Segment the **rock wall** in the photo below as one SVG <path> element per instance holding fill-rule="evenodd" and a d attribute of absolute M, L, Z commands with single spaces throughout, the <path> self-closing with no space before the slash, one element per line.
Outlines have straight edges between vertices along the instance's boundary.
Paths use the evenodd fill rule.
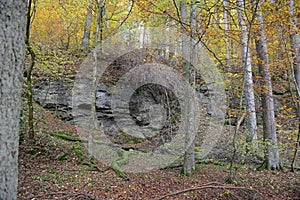
<path fill-rule="evenodd" d="M 139 126 L 150 131 L 159 131 L 167 126 L 164 122 L 169 118 L 171 118 L 176 121 L 180 112 L 180 106 L 175 96 L 168 91 L 168 97 L 164 99 L 164 95 L 160 92 L 163 88 L 155 88 L 147 86 L 149 87 L 143 87 L 135 92 L 132 96 L 129 103 L 131 120 L 129 119 L 123 123 L 127 130 L 134 129 L 133 121 L 135 122 L 135 126 Z M 54 80 L 56 81 L 40 81 L 36 83 L 33 88 L 33 95 L 36 102 L 45 108 L 53 112 L 59 118 L 72 124 L 74 123 L 74 118 L 72 108 L 72 95 L 73 81 Z M 112 112 L 111 89 L 102 83 L 97 84 L 96 101 L 96 116 L 105 133 L 109 135 L 117 135 L 121 134 L 122 130 L 120 130 L 116 123 L 114 115 L 115 114 L 122 115 L 121 111 L 116 110 L 115 113 Z"/>

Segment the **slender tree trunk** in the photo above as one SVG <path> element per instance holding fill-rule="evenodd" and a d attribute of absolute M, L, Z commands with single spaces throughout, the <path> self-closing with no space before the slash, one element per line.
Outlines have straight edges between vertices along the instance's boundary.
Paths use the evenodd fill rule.
<path fill-rule="evenodd" d="M 227 69 L 230 73 L 231 69 L 230 52 L 230 44 L 228 34 L 229 26 L 228 21 L 227 4 L 227 0 L 223 0 L 223 13 L 224 29 L 225 36 L 226 52 L 226 63 Z"/>
<path fill-rule="evenodd" d="M 190 135 L 190 142 L 189 153 L 191 156 L 191 160 L 192 170 L 195 170 L 195 159 L 194 142 L 197 128 L 195 123 L 196 117 L 195 115 L 196 111 L 196 89 L 195 91 L 196 85 L 196 72 L 195 67 L 197 67 L 190 64 L 188 69 L 189 75 L 189 80 L 191 87 L 190 95 L 189 100 L 189 110 L 190 119 L 189 117 L 190 129 L 189 131 Z M 191 4 L 190 21 L 191 26 L 190 43 L 190 57 L 191 63 L 196 63 L 196 52 L 195 45 L 193 42 L 193 38 L 195 38 L 196 34 L 196 23 L 197 23 L 196 19 L 196 15 L 197 9 L 195 0 L 194 2 L 193 0 Z"/>
<path fill-rule="evenodd" d="M 184 174 L 190 176 L 195 168 L 194 142 L 195 132 L 196 128 L 194 123 L 195 119 L 195 102 L 193 91 L 194 93 L 195 80 L 195 76 L 194 72 L 193 67 L 189 61 L 185 61 L 183 67 L 185 70 L 186 77 L 189 83 L 186 87 L 192 87 L 192 89 L 188 88 L 186 89 L 186 93 L 184 101 L 184 123 L 185 129 L 184 127 L 185 133 L 185 153 L 183 170 Z M 195 53 L 194 46 L 192 46 L 191 36 L 187 35 L 190 34 L 186 32 L 183 36 L 182 41 L 182 51 L 184 58 L 190 58 L 191 62 L 195 57 Z M 184 2 L 180 1 L 180 5 L 182 21 L 186 25 L 188 21 L 187 16 L 187 8 Z M 196 20 L 196 6 L 192 5 L 191 9 L 190 20 L 191 28 L 195 30 Z M 183 30 L 184 32 L 184 27 Z"/>
<path fill-rule="evenodd" d="M 259 10 L 257 16 L 259 23 L 259 28 L 257 32 L 258 33 L 256 43 L 256 48 L 259 60 L 258 64 L 260 73 L 262 77 L 262 84 L 263 88 L 262 93 L 263 122 L 264 139 L 267 145 L 265 155 L 265 161 L 267 169 L 280 169 L 280 162 L 277 141 L 277 137 L 275 121 L 274 106 L 271 77 L 269 61 L 268 52 L 266 41 L 264 23 L 263 19 L 262 12 Z M 257 8 L 261 9 L 260 8 L 262 1 Z"/>
<path fill-rule="evenodd" d="M 298 96 L 298 103 L 297 114 L 299 126 L 298 129 L 298 135 L 295 148 L 294 157 L 291 166 L 292 166 L 292 170 L 294 170 L 295 161 L 297 156 L 299 145 L 300 147 L 300 41 L 299 28 L 298 19 L 295 13 L 295 9 L 294 2 L 293 0 L 289 0 L 290 10 L 292 17 L 291 23 L 293 28 L 292 29 L 292 34 L 290 35 L 291 39 L 291 45 L 293 53 L 293 68 L 296 85 L 297 92 Z"/>
<path fill-rule="evenodd" d="M 91 0 L 88 5 L 86 18 L 86 22 L 85 24 L 83 37 L 82 42 L 82 48 L 84 51 L 88 51 L 89 50 L 90 40 L 90 32 L 92 31 L 90 31 L 92 20 L 92 8 L 94 0 Z"/>
<path fill-rule="evenodd" d="M 19 121 L 21 102 L 21 93 L 25 51 L 25 28 L 26 22 L 27 0 L 2 0 L 0 3 L 0 123 L 0 199 L 6 200 L 17 199 L 18 169 L 18 163 L 19 125 Z"/>
<path fill-rule="evenodd" d="M 102 35 L 103 29 L 103 16 L 105 5 L 105 0 L 96 0 L 97 6 L 97 13 L 96 28 L 94 44 L 95 48 L 96 47 L 99 41 L 101 43 L 103 39 L 103 33 Z"/>
<path fill-rule="evenodd" d="M 28 123 L 29 133 L 29 137 L 32 141 L 34 138 L 34 118 L 33 111 L 34 113 L 33 106 L 33 93 L 32 86 L 33 88 L 32 78 L 32 74 L 33 68 L 35 64 L 35 53 L 31 46 L 30 45 L 30 36 L 31 18 L 31 14 L 32 0 L 29 0 L 28 3 L 27 17 L 26 28 L 26 37 L 25 39 L 26 47 L 30 55 L 30 62 L 26 72 L 27 76 L 27 96 L 28 116 Z"/>
<path fill-rule="evenodd" d="M 244 71 L 245 91 L 246 109 L 247 113 L 246 120 L 246 124 L 248 132 L 248 141 L 253 141 L 257 140 L 257 126 L 256 111 L 255 106 L 254 89 L 252 73 L 251 56 L 249 46 L 249 32 L 247 27 L 244 13 L 245 7 L 244 1 L 242 0 L 237 0 L 238 8 L 238 17 L 239 25 L 241 29 L 241 33 L 242 53 L 242 64 Z"/>
<path fill-rule="evenodd" d="M 93 158 L 94 150 L 94 140 L 95 132 L 97 129 L 97 122 L 98 124 L 96 113 L 96 103 L 97 85 L 97 62 L 97 53 L 100 53 L 95 51 L 93 52 L 94 56 L 93 72 L 92 81 L 92 96 L 91 113 L 89 123 L 89 128 L 88 147 L 88 156 L 90 160 Z"/>

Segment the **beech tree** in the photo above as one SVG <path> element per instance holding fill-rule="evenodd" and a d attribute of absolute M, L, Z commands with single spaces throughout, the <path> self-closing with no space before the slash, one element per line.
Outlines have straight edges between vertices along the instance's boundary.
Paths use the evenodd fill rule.
<path fill-rule="evenodd" d="M 280 169 L 280 165 L 279 154 L 277 146 L 277 137 L 275 121 L 274 106 L 271 77 L 269 60 L 268 51 L 266 40 L 264 23 L 263 14 L 260 9 L 261 5 L 264 1 L 258 3 L 257 20 L 258 18 L 259 27 L 257 33 L 256 45 L 256 49 L 258 57 L 258 64 L 260 73 L 262 77 L 262 86 L 263 84 L 262 93 L 263 123 L 264 141 L 266 142 L 265 163 L 265 167 L 268 169 Z"/>
<path fill-rule="evenodd" d="M 86 51 L 88 51 L 90 42 L 91 27 L 92 19 L 92 12 L 93 4 L 94 0 L 90 0 L 90 3 L 89 1 L 87 9 L 86 20 L 84 30 L 82 42 L 82 49 Z"/>
<path fill-rule="evenodd" d="M 223 0 L 223 12 L 224 28 L 225 37 L 226 51 L 226 66 L 228 71 L 231 71 L 231 67 L 230 54 L 230 44 L 228 35 L 229 27 L 228 19 L 227 6 L 227 0 Z"/>
<path fill-rule="evenodd" d="M 246 107 L 246 113 L 247 111 L 246 120 L 246 125 L 248 132 L 248 141 L 252 141 L 257 139 L 257 126 L 256 111 L 255 107 L 254 88 L 252 70 L 251 57 L 249 45 L 249 31 L 246 22 L 245 9 L 246 11 L 244 0 L 237 0 L 238 12 L 238 17 L 239 25 L 241 29 L 241 34 L 242 56 L 242 63 L 244 74 L 245 95 Z"/>
<path fill-rule="evenodd" d="M 101 43 L 103 39 L 103 17 L 105 9 L 105 0 L 96 0 L 97 8 L 97 12 L 96 27 L 94 43 L 94 46 L 97 46 L 98 41 L 99 42 Z"/>
<path fill-rule="evenodd" d="M 299 123 L 297 140 L 293 159 L 291 166 L 293 171 L 294 171 L 295 160 L 297 156 L 298 149 L 300 145 L 300 41 L 299 28 L 298 19 L 295 13 L 295 7 L 294 2 L 293 0 L 289 0 L 290 11 L 292 18 L 291 22 L 292 26 L 292 31 L 290 36 L 291 38 L 291 45 L 293 53 L 293 70 L 296 87 L 298 96 L 298 100 L 297 105 L 298 106 L 297 111 L 298 123 Z"/>
<path fill-rule="evenodd" d="M 192 87 L 191 91 L 188 87 L 186 90 L 186 95 L 184 99 L 184 111 L 185 119 L 184 123 L 185 129 L 184 127 L 185 135 L 185 153 L 183 171 L 185 175 L 191 175 L 193 170 L 195 169 L 195 159 L 194 144 L 194 140 L 196 132 L 195 117 L 195 89 L 194 91 L 195 85 L 195 71 L 193 68 L 194 66 L 190 63 L 195 60 L 196 54 L 194 46 L 192 39 L 196 31 L 196 6 L 193 1 L 190 8 L 190 19 L 188 22 L 187 11 L 187 6 L 182 0 L 180 3 L 180 7 L 182 22 L 182 28 L 184 33 L 182 37 L 182 53 L 185 58 L 190 58 L 190 61 L 185 61 L 183 64 L 183 68 L 186 71 L 184 72 L 189 83 Z M 185 24 L 190 24 L 191 31 L 189 35 L 185 29 Z"/>
<path fill-rule="evenodd" d="M 32 13 L 31 15 L 32 9 L 31 10 L 32 4 L 36 4 L 36 1 L 32 2 L 32 0 L 29 0 L 28 3 L 27 17 L 26 28 L 26 34 L 25 41 L 26 47 L 30 55 L 30 63 L 28 67 L 27 68 L 26 72 L 27 78 L 26 76 L 27 82 L 27 96 L 28 116 L 28 125 L 29 131 L 28 129 L 30 139 L 33 140 L 35 135 L 34 130 L 34 117 L 33 112 L 34 114 L 33 105 L 33 89 L 32 74 L 35 63 L 35 53 L 33 49 L 30 44 L 30 31 L 32 20 Z"/>
<path fill-rule="evenodd" d="M 25 51 L 25 28 L 26 22 L 27 0 L 2 0 L 0 3 L 0 123 L 0 193 L 0 199 L 8 200 L 17 198 L 18 168 L 18 158 L 19 120 L 21 101 L 21 93 L 23 72 Z"/>

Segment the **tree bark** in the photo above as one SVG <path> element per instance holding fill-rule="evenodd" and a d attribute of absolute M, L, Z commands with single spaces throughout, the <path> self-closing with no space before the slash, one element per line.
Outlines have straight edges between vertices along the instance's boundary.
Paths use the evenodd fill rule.
<path fill-rule="evenodd" d="M 224 28 L 225 37 L 226 51 L 226 64 L 228 72 L 232 71 L 231 70 L 231 66 L 230 53 L 230 46 L 228 34 L 229 26 L 228 21 L 227 4 L 227 0 L 223 0 L 223 12 Z"/>
<path fill-rule="evenodd" d="M 29 0 L 28 3 L 27 15 L 26 30 L 26 36 L 25 41 L 26 47 L 30 55 L 30 62 L 26 72 L 27 76 L 27 96 L 28 116 L 28 125 L 29 131 L 28 129 L 29 137 L 32 141 L 34 138 L 34 119 L 33 100 L 33 93 L 32 86 L 33 88 L 32 78 L 32 74 L 33 68 L 35 64 L 35 53 L 30 44 L 30 36 L 31 18 L 31 14 L 32 0 Z"/>
<path fill-rule="evenodd" d="M 275 121 L 274 106 L 271 77 L 269 60 L 265 32 L 263 16 L 262 12 L 259 9 L 257 16 L 259 23 L 259 28 L 257 32 L 258 33 L 256 43 L 256 48 L 259 60 L 258 64 L 260 73 L 262 77 L 262 97 L 263 119 L 263 130 L 264 140 L 266 144 L 265 160 L 267 169 L 280 169 L 280 162 L 277 141 L 277 137 Z M 258 9 L 262 8 L 261 7 L 262 2 L 258 4 Z"/>
<path fill-rule="evenodd" d="M 242 55 L 242 64 L 244 71 L 245 91 L 246 109 L 247 113 L 246 120 L 246 125 L 248 132 L 248 141 L 252 142 L 253 141 L 257 140 L 257 125 L 256 112 L 255 105 L 254 90 L 252 73 L 251 56 L 249 46 L 249 38 L 248 29 L 246 23 L 244 11 L 245 11 L 245 5 L 243 0 L 239 0 L 237 1 L 238 9 L 238 17 L 239 25 L 241 29 L 241 33 Z"/>
<path fill-rule="evenodd" d="M 88 51 L 89 50 L 90 40 L 90 32 L 92 31 L 90 31 L 92 20 L 92 8 L 94 0 L 91 0 L 88 5 L 86 18 L 86 22 L 85 24 L 83 37 L 82 42 L 82 48 L 84 51 Z"/>
<path fill-rule="evenodd" d="M 297 156 L 299 145 L 300 147 L 300 41 L 299 28 L 298 19 L 295 13 L 295 9 L 294 2 L 293 0 L 289 0 L 290 11 L 292 18 L 291 22 L 292 26 L 292 31 L 291 29 L 292 34 L 290 35 L 291 39 L 291 46 L 293 53 L 293 70 L 295 82 L 298 96 L 297 110 L 298 124 L 299 122 L 298 129 L 298 134 L 296 143 L 295 148 L 294 157 L 291 165 L 292 169 L 293 170 L 294 170 L 295 160 Z"/>
<path fill-rule="evenodd" d="M 0 199 L 8 200 L 17 198 L 18 168 L 18 151 L 19 129 L 19 119 L 21 103 L 21 93 L 25 51 L 25 28 L 26 22 L 27 0 L 2 0 L 0 3 L 0 123 Z"/>
<path fill-rule="evenodd" d="M 196 6 L 192 4 L 190 13 L 191 35 L 185 31 L 183 26 L 183 32 L 184 32 L 182 40 L 182 53 L 184 58 L 190 58 L 190 61 L 185 61 L 183 67 L 185 70 L 186 78 L 188 81 L 187 87 L 192 87 L 191 89 L 189 88 L 186 89 L 186 93 L 184 101 L 184 123 L 185 129 L 184 127 L 185 135 L 185 152 L 183 170 L 184 174 L 188 176 L 192 175 L 192 172 L 195 168 L 194 142 L 195 132 L 196 128 L 194 123 L 195 121 L 195 98 L 194 100 L 195 94 L 193 94 L 195 86 L 195 74 L 192 66 L 190 62 L 195 58 L 195 52 L 194 48 L 192 44 L 192 34 L 196 27 Z M 187 13 L 187 8 L 184 2 L 180 2 L 181 15 L 183 24 L 188 24 Z"/>
<path fill-rule="evenodd" d="M 102 30 L 103 32 L 103 16 L 105 5 L 105 0 L 96 0 L 97 6 L 97 13 L 96 30 L 95 35 L 94 46 L 96 47 L 99 41 L 101 43 L 103 39 Z"/>

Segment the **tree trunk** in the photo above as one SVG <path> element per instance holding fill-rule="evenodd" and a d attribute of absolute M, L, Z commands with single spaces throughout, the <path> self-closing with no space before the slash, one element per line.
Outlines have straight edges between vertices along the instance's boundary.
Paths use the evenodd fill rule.
<path fill-rule="evenodd" d="M 223 0 L 223 13 L 224 29 L 225 36 L 226 52 L 226 66 L 229 73 L 231 70 L 230 53 L 230 46 L 228 34 L 229 26 L 228 21 L 227 4 L 227 0 Z"/>
<path fill-rule="evenodd" d="M 96 0 L 97 6 L 97 13 L 96 28 L 94 44 L 95 48 L 96 47 L 99 41 L 101 43 L 103 39 L 102 37 L 103 37 L 102 33 L 103 29 L 103 16 L 104 10 L 105 4 L 104 6 L 105 1 L 103 0 Z"/>
<path fill-rule="evenodd" d="M 190 37 L 187 32 L 185 32 L 183 27 L 183 32 L 184 32 L 182 40 L 182 53 L 184 58 L 190 58 L 190 61 L 185 61 L 183 67 L 185 70 L 186 77 L 188 81 L 187 87 L 192 87 L 191 89 L 189 88 L 186 89 L 186 93 L 184 101 L 184 123 L 185 129 L 184 127 L 185 135 L 185 153 L 183 170 L 184 174 L 190 176 L 195 168 L 194 142 L 195 132 L 196 128 L 194 123 L 195 121 L 195 101 L 193 92 L 195 87 L 195 75 L 192 64 L 189 62 L 195 59 L 195 51 L 192 45 L 191 35 Z M 192 5 L 191 9 L 190 18 L 191 29 L 195 30 L 196 20 L 196 6 Z M 180 6 L 182 19 L 182 23 L 187 24 L 188 20 L 187 19 L 187 8 L 184 2 L 180 2 Z"/>
<path fill-rule="evenodd" d="M 267 46 L 266 41 L 264 23 L 262 13 L 261 11 L 258 11 L 257 17 L 259 21 L 259 28 L 257 32 L 258 33 L 256 43 L 256 48 L 259 60 L 258 64 L 260 73 L 262 77 L 262 87 L 263 85 L 262 94 L 263 121 L 264 142 L 265 141 L 267 145 L 265 155 L 265 161 L 267 169 L 280 169 L 280 162 L 278 149 L 277 144 L 277 137 L 275 121 L 274 106 L 270 69 Z M 257 8 L 260 9 L 261 2 Z"/>
<path fill-rule="evenodd" d="M 90 38 L 90 31 L 92 20 L 92 8 L 94 0 L 91 0 L 88 5 L 86 18 L 86 22 L 85 24 L 83 37 L 82 42 L 82 48 L 84 51 L 88 51 L 89 50 Z"/>
<path fill-rule="evenodd" d="M 253 141 L 257 140 L 257 127 L 256 112 L 255 105 L 254 90 L 252 74 L 252 69 L 249 45 L 249 35 L 244 13 L 245 7 L 244 1 L 243 0 L 239 0 L 237 1 L 238 5 L 238 17 L 239 25 L 241 29 L 241 33 L 242 53 L 242 64 L 244 71 L 245 92 L 246 108 L 247 113 L 246 120 L 246 124 L 248 132 L 248 141 Z"/>
<path fill-rule="evenodd" d="M 102 53 L 102 49 L 101 47 L 100 52 L 96 51 L 93 52 L 94 60 L 93 68 L 93 72 L 91 82 L 92 80 L 92 101 L 90 117 L 89 123 L 89 127 L 88 146 L 88 156 L 90 160 L 93 159 L 94 149 L 94 140 L 95 132 L 97 129 L 98 128 L 97 125 L 98 124 L 96 110 L 96 102 L 97 84 L 97 62 L 97 55 L 98 53 Z"/>
<path fill-rule="evenodd" d="M 25 41 L 26 47 L 30 55 L 30 62 L 26 72 L 27 76 L 27 96 L 28 116 L 28 125 L 29 131 L 28 129 L 29 137 L 32 141 L 34 138 L 34 121 L 33 98 L 33 93 L 32 86 L 33 88 L 32 78 L 32 74 L 33 68 L 35 64 L 35 53 L 31 46 L 29 41 L 30 37 L 31 18 L 31 14 L 32 0 L 29 0 L 28 3 L 27 15 L 26 30 L 26 36 Z"/>
<path fill-rule="evenodd" d="M 290 12 L 292 16 L 292 20 L 291 22 L 293 29 L 292 27 L 291 42 L 291 46 L 293 53 L 293 65 L 294 71 L 293 69 L 295 79 L 297 92 L 298 96 L 298 100 L 297 107 L 298 105 L 297 112 L 298 121 L 299 125 L 298 130 L 298 135 L 295 148 L 294 157 L 291 166 L 292 166 L 292 170 L 294 170 L 295 160 L 297 156 L 299 145 L 300 147 L 300 35 L 298 34 L 299 30 L 298 18 L 297 17 L 295 13 L 295 8 L 293 0 L 289 0 L 290 8 Z"/>
<path fill-rule="evenodd" d="M 18 161 L 19 120 L 21 101 L 21 92 L 24 62 L 25 48 L 25 28 L 26 22 L 27 0 L 2 0 L 0 3 L 0 123 L 0 199 L 8 200 L 17 198 L 18 168 Z"/>

